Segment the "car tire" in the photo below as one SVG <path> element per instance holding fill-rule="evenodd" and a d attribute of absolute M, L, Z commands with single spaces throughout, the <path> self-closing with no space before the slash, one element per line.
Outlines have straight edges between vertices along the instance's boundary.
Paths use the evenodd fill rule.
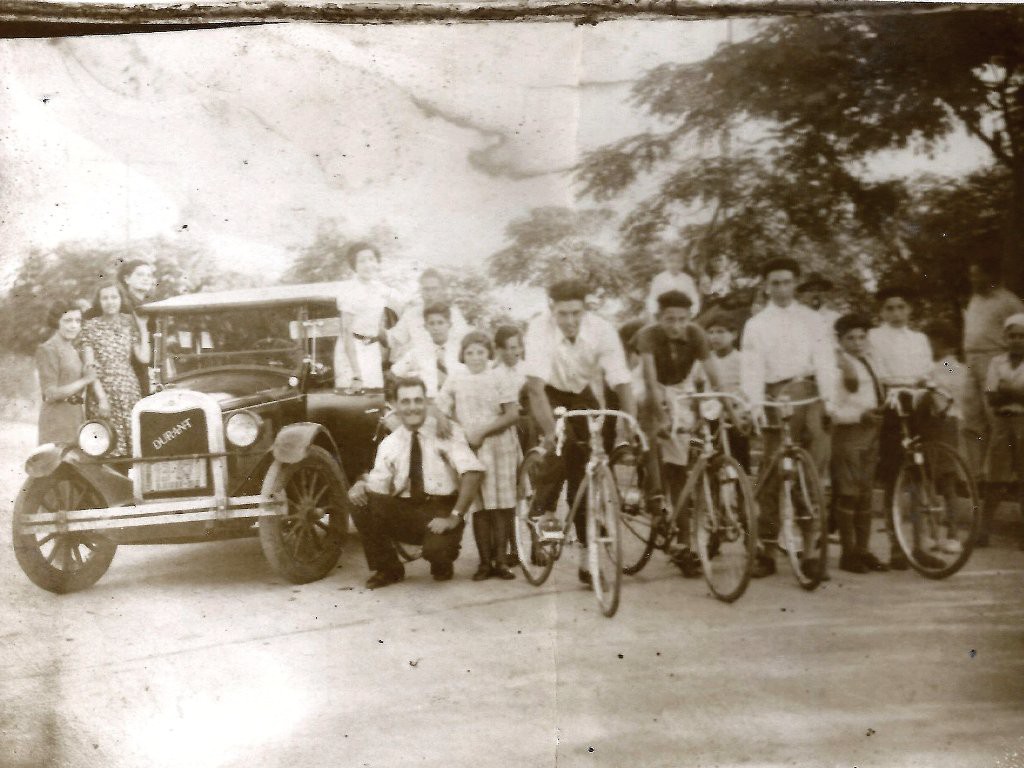
<path fill-rule="evenodd" d="M 55 512 L 59 509 L 94 509 L 108 506 L 101 495 L 79 474 L 66 468 L 60 468 L 47 477 L 30 479 L 22 488 L 15 502 L 12 519 L 13 545 L 16 559 L 23 571 L 33 583 L 45 590 L 58 594 L 76 592 L 90 587 L 106 573 L 116 552 L 117 545 L 104 536 L 94 532 L 53 533 L 40 536 L 25 529 L 23 524 L 27 516 L 40 512 Z"/>
<path fill-rule="evenodd" d="M 290 464 L 274 463 L 268 472 L 263 485 L 263 495 L 285 496 L 289 505 L 285 515 L 267 515 L 260 517 L 258 527 L 260 540 L 265 556 L 274 568 L 291 583 L 300 584 L 316 581 L 324 577 L 334 569 L 340 557 L 348 512 L 347 482 L 336 460 L 326 450 L 312 445 L 303 460 Z"/>

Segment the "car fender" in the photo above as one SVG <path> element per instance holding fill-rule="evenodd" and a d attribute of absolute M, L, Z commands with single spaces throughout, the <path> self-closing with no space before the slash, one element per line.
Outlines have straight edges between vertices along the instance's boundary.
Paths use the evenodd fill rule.
<path fill-rule="evenodd" d="M 276 463 L 290 464 L 299 462 L 306 457 L 309 447 L 318 442 L 324 442 L 334 457 L 338 458 L 338 451 L 337 446 L 330 434 L 323 426 L 310 422 L 298 422 L 284 426 L 275 437 L 272 453 Z"/>
<path fill-rule="evenodd" d="M 103 498 L 107 506 L 117 506 L 132 502 L 134 497 L 133 485 L 130 479 L 106 465 L 87 456 L 76 446 L 45 444 L 34 451 L 26 461 L 25 469 L 30 478 L 41 478 L 50 476 L 62 468 L 76 473 L 92 486 Z"/>

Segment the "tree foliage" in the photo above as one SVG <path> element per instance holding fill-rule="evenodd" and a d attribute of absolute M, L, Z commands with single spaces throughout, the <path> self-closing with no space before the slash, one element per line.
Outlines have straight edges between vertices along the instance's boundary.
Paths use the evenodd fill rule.
<path fill-rule="evenodd" d="M 71 242 L 61 244 L 50 250 L 33 250 L 24 258 L 16 271 L 10 288 L 0 299 L 0 348 L 27 354 L 51 333 L 48 324 L 49 308 L 57 300 L 82 298 L 92 302 L 98 282 L 116 277 L 117 265 L 129 259 L 143 258 L 154 264 L 156 280 L 153 300 L 185 292 L 222 289 L 254 284 L 254 277 L 233 271 L 219 269 L 210 257 L 197 248 L 183 246 L 165 238 L 152 238 L 118 245 Z"/>
<path fill-rule="evenodd" d="M 511 244 L 488 257 L 488 272 L 498 282 L 504 284 L 521 284 L 544 287 L 557 280 L 571 278 L 582 280 L 598 292 L 620 295 L 631 287 L 630 275 L 623 260 L 613 255 L 615 215 L 608 209 L 573 209 L 565 207 L 551 206 L 532 209 L 528 215 L 514 220 L 506 226 L 506 238 Z"/>
<path fill-rule="evenodd" d="M 576 172 L 583 196 L 601 202 L 615 198 L 642 180 L 653 180 L 657 190 L 633 209 L 622 224 L 626 247 L 638 247 L 674 231 L 695 244 L 698 266 L 707 266 L 712 255 L 726 255 L 748 273 L 764 256 L 779 252 L 825 256 L 853 275 L 851 243 L 860 244 L 855 252 L 877 251 L 883 267 L 906 250 L 907 213 L 922 213 L 905 181 L 880 180 L 871 172 L 880 152 L 910 148 L 930 153 L 960 131 L 985 144 L 1005 186 L 1001 215 L 991 216 L 990 209 L 965 211 L 986 228 L 1001 230 L 1008 245 L 1006 266 L 1017 268 L 1016 280 L 1023 278 L 1024 170 L 1024 14 L 1014 9 L 925 13 L 800 17 L 768 22 L 746 40 L 721 47 L 704 62 L 656 66 L 634 85 L 632 103 L 652 117 L 660 128 L 604 146 L 586 156 Z M 921 223 L 914 247 L 918 256 L 926 249 L 921 237 L 934 232 L 934 221 Z M 927 249 L 961 261 L 968 253 L 952 250 L 948 237 L 943 247 Z M 970 182 L 959 192 L 968 208 L 979 190 Z"/>

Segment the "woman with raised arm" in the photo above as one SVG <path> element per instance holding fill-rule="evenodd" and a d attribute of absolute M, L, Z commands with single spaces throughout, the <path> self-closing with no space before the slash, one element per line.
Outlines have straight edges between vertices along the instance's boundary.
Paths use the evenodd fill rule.
<path fill-rule="evenodd" d="M 82 310 L 75 300 L 56 301 L 50 311 L 49 320 L 54 332 L 50 338 L 38 346 L 35 357 L 42 398 L 38 424 L 38 444 L 73 442 L 84 419 L 84 389 L 96 379 L 95 367 L 83 365 L 76 343 L 82 327 Z"/>
<path fill-rule="evenodd" d="M 83 324 L 81 335 L 81 347 L 85 365 L 96 365 L 97 378 L 92 384 L 92 396 L 86 400 L 86 418 L 101 418 L 107 420 L 116 432 L 116 445 L 113 455 L 124 456 L 130 452 L 131 412 L 134 405 L 142 397 L 140 385 L 132 366 L 132 360 L 148 365 L 151 353 L 148 335 L 140 332 L 140 324 L 131 316 L 121 311 L 122 299 L 118 283 L 114 281 L 100 283 L 94 305 L 101 313 Z"/>
<path fill-rule="evenodd" d="M 337 301 L 341 322 L 341 328 L 334 355 L 335 383 L 336 387 L 351 387 L 357 389 L 379 389 L 383 387 L 383 343 L 385 310 L 397 311 L 398 302 L 395 292 L 379 280 L 380 253 L 373 244 L 358 242 L 348 246 L 346 258 L 355 276 L 340 283 Z"/>

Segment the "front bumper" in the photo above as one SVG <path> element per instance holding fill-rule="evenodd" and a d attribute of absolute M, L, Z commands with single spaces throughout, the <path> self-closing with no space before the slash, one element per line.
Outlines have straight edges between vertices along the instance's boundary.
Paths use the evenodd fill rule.
<path fill-rule="evenodd" d="M 26 515 L 20 521 L 21 533 L 43 535 L 149 526 L 226 520 L 285 514 L 287 507 L 286 500 L 260 495 L 220 498 L 202 497 L 138 503 L 106 508 L 38 512 Z"/>

